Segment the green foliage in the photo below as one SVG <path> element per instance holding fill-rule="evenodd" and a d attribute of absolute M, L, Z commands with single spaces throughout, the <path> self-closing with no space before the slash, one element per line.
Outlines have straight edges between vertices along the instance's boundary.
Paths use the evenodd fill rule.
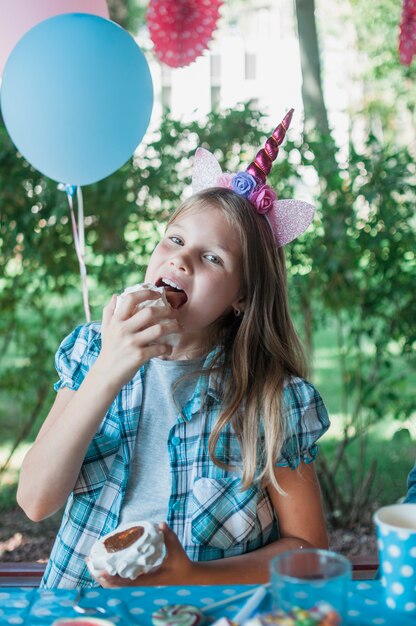
<path fill-rule="evenodd" d="M 139 29 L 145 22 L 145 14 L 148 3 L 141 0 L 107 0 L 109 10 L 110 18 L 127 30 L 133 33 L 137 33 Z"/>
<path fill-rule="evenodd" d="M 415 110 L 416 94 L 416 67 L 414 62 L 409 66 L 400 65 L 398 48 L 402 6 L 402 2 L 395 0 L 379 0 L 373 3 L 366 0 L 351 0 L 350 4 L 351 14 L 350 18 L 356 30 L 356 44 L 361 60 L 360 66 L 361 79 L 365 81 L 366 87 L 365 100 L 366 113 L 372 115 L 378 115 L 382 121 L 383 129 L 389 133 L 395 132 L 396 128 L 397 110 L 407 109 L 413 114 Z"/>
<path fill-rule="evenodd" d="M 319 180 L 320 194 L 317 202 L 322 222 L 311 236 L 304 239 L 305 252 L 314 260 L 307 285 L 304 281 L 297 284 L 299 298 L 309 302 L 315 322 L 327 323 L 329 314 L 336 319 L 339 362 L 341 370 L 341 409 L 344 416 L 343 434 L 333 458 L 327 462 L 322 457 L 323 488 L 335 522 L 354 524 L 371 498 L 371 488 L 375 474 L 375 465 L 365 468 L 366 437 L 371 427 L 386 416 L 401 419 L 410 418 L 416 407 L 411 382 L 415 369 L 414 349 L 416 342 L 416 333 L 414 325 L 414 300 L 412 284 L 415 267 L 416 236 L 414 226 L 414 207 L 416 199 L 415 167 L 412 157 L 406 149 L 382 145 L 373 137 L 369 136 L 363 151 L 358 151 L 351 145 L 348 160 L 336 164 L 331 157 L 332 143 L 319 136 L 309 139 L 301 148 L 304 163 L 314 166 Z M 351 475 L 354 480 L 348 496 L 336 474 L 348 473 L 350 445 L 357 441 L 361 463 Z M 292 250 L 296 256 L 299 252 L 296 244 Z"/>
<path fill-rule="evenodd" d="M 394 408 L 394 417 L 408 417 L 410 412 L 409 397 L 390 378 L 392 361 L 400 355 L 402 359 L 401 381 L 404 386 L 406 367 L 411 361 L 416 339 L 416 331 L 414 325 L 412 278 L 415 268 L 415 249 L 414 208 L 416 197 L 415 165 L 412 157 L 406 149 L 380 145 L 374 137 L 369 137 L 364 150 L 360 153 L 351 146 L 348 162 L 340 165 L 338 174 L 326 170 L 322 137 L 308 143 L 314 153 L 321 182 L 320 206 L 324 231 L 318 258 L 319 277 L 317 298 L 322 299 L 326 309 L 334 313 L 339 323 L 347 371 L 348 395 L 355 397 L 356 404 L 366 407 L 376 420 Z M 356 375 L 359 369 L 363 371 L 362 380 L 357 386 Z"/>
<path fill-rule="evenodd" d="M 354 519 L 359 525 L 371 524 L 372 513 L 379 507 L 395 503 L 406 494 L 406 482 L 407 476 L 415 461 L 415 448 L 414 443 L 408 433 L 404 429 L 396 431 L 397 435 L 392 437 L 389 419 L 384 419 L 370 431 L 363 447 L 361 441 L 356 440 L 349 445 L 346 460 L 340 468 L 335 483 L 335 489 L 327 500 L 327 510 L 333 525 L 344 525 L 349 522 L 352 527 Z M 330 468 L 335 463 L 339 443 L 333 438 L 326 438 L 322 443 L 321 452 Z M 368 496 L 369 483 L 365 480 L 356 481 L 358 477 L 363 475 L 362 465 L 364 465 L 364 474 L 372 478 L 371 500 Z M 377 472 L 372 476 L 373 459 L 377 459 Z M 343 508 L 348 503 L 348 516 Z M 402 435 L 405 431 L 409 436 Z"/>
<path fill-rule="evenodd" d="M 287 249 L 292 305 L 312 357 L 314 332 L 335 319 L 341 376 L 340 399 L 344 420 L 343 435 L 334 453 L 321 461 L 324 491 L 335 523 L 353 523 L 358 504 L 365 507 L 370 496 L 374 469 L 365 470 L 366 463 L 360 463 L 348 494 L 343 494 L 340 485 L 349 471 L 348 451 L 351 445 L 360 450 L 358 458 L 365 458 L 365 433 L 384 417 L 407 418 L 415 411 L 415 397 L 410 391 L 410 376 L 416 371 L 413 354 L 416 338 L 413 320 L 415 253 L 414 207 L 416 202 L 415 167 L 408 150 L 381 144 L 371 135 L 362 151 L 351 145 L 348 158 L 340 158 L 330 137 L 314 135 L 301 142 L 287 141 L 280 159 L 269 179 L 280 197 L 306 197 L 314 180 L 318 215 L 309 231 Z M 16 153 L 4 129 L 0 127 L 0 261 L 3 271 L 0 281 L 0 421 L 11 441 L 31 439 L 52 400 L 53 355 L 61 339 L 83 320 L 78 264 L 75 254 L 66 198 L 54 183 L 38 174 Z M 150 254 L 168 216 L 182 195 L 190 193 L 191 157 L 198 144 L 213 150 L 225 170 L 235 171 L 252 160 L 256 146 L 261 146 L 266 135 L 261 129 L 262 114 L 247 104 L 225 113 L 211 112 L 204 122 L 183 123 L 165 115 L 157 132 L 132 160 L 109 178 L 85 189 L 86 260 L 93 318 L 97 319 L 108 296 L 141 279 Z M 353 492 L 361 494 L 352 507 Z"/>
<path fill-rule="evenodd" d="M 41 176 L 16 152 L 3 126 L 0 126 L 0 264 L 3 269 L 0 281 L 0 418 L 4 431 L 14 437 L 15 431 L 33 435 L 52 398 L 52 394 L 45 391 L 57 377 L 53 367 L 53 356 L 61 339 L 76 325 L 83 322 L 82 303 L 78 263 L 75 253 L 66 197 L 53 182 Z M 186 125 L 166 115 L 149 145 L 142 148 L 141 153 L 109 178 L 84 189 L 86 252 L 92 319 L 100 319 L 102 307 L 110 295 L 143 278 L 143 271 L 169 214 L 190 182 L 191 155 L 197 146 L 199 136 L 202 142 L 214 150 L 225 168 L 236 168 L 241 160 L 252 156 L 252 145 L 259 145 L 263 137 L 259 129 L 261 114 L 246 104 L 224 114 L 211 113 L 203 124 L 195 122 Z M 27 423 L 34 425 L 32 431 L 27 432 Z"/>

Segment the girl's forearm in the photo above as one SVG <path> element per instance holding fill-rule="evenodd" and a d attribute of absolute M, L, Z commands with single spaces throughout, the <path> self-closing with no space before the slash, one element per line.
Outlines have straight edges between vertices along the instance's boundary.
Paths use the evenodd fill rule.
<path fill-rule="evenodd" d="M 118 391 L 100 371 L 99 367 L 93 367 L 84 380 L 77 392 L 66 391 L 68 398 L 57 399 L 35 442 L 25 458 L 21 470 L 17 498 L 19 504 L 33 521 L 39 521 L 53 514 L 65 503 L 75 484 L 89 445 L 107 411 Z"/>
<path fill-rule="evenodd" d="M 100 572 L 95 579 L 104 587 L 179 585 L 245 584 L 262 584 L 268 581 L 270 576 L 270 562 L 277 555 L 287 550 L 301 548 L 327 548 L 328 544 L 325 529 L 315 534 L 315 538 L 309 541 L 299 537 L 284 537 L 254 551 L 237 556 L 209 561 L 191 561 L 185 552 L 177 536 L 165 523 L 159 525 L 163 531 L 167 553 L 165 559 L 160 567 L 133 580 L 112 576 L 105 572 Z"/>
<path fill-rule="evenodd" d="M 180 584 L 196 584 L 200 585 L 209 584 L 228 584 L 262 584 L 267 582 L 270 577 L 270 561 L 276 556 L 284 551 L 303 547 L 304 548 L 325 547 L 327 546 L 314 546 L 307 542 L 299 538 L 282 538 L 273 543 L 252 552 L 237 556 L 211 561 L 192 563 L 192 570 L 191 580 L 181 582 Z M 179 584 L 173 582 L 169 584 Z"/>

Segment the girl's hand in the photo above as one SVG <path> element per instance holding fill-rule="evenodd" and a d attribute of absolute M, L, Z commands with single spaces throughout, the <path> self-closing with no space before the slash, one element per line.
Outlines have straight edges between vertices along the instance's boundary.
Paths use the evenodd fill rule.
<path fill-rule="evenodd" d="M 162 564 L 155 570 L 146 574 L 141 574 L 134 580 L 123 578 L 119 576 L 111 576 L 103 571 L 96 579 L 102 586 L 108 588 L 130 586 L 145 586 L 172 585 L 191 584 L 193 579 L 193 574 L 194 564 L 186 554 L 175 533 L 164 523 L 159 526 L 163 532 L 167 554 Z"/>
<path fill-rule="evenodd" d="M 94 366 L 94 370 L 100 372 L 119 388 L 129 382 L 139 368 L 152 357 L 172 354 L 172 347 L 166 341 L 166 337 L 170 334 L 180 332 L 180 327 L 175 317 L 176 313 L 174 309 L 167 309 L 163 307 L 146 307 L 141 310 L 137 311 L 137 305 L 146 300 L 156 300 L 161 296 L 150 290 L 141 290 L 125 296 L 115 313 L 117 298 L 114 294 L 109 304 L 105 306 L 103 312 L 101 333 L 102 337 L 102 347 L 101 352 Z"/>

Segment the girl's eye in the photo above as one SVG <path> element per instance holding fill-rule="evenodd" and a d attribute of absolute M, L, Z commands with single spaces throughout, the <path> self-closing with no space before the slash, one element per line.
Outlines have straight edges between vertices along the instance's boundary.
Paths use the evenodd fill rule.
<path fill-rule="evenodd" d="M 183 243 L 181 239 L 179 237 L 175 236 L 170 236 L 169 239 L 172 243 L 179 245 L 183 245 Z"/>
<path fill-rule="evenodd" d="M 217 265 L 221 265 L 222 263 L 221 259 L 220 258 L 216 256 L 211 254 L 208 254 L 204 256 L 209 262 Z"/>

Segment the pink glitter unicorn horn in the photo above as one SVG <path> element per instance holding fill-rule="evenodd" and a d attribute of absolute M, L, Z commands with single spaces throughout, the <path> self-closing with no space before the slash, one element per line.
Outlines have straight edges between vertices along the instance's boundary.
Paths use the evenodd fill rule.
<path fill-rule="evenodd" d="M 263 184 L 266 182 L 266 176 L 271 172 L 272 163 L 276 158 L 279 151 L 279 147 L 284 140 L 287 131 L 290 125 L 294 111 L 293 107 L 286 115 L 280 124 L 275 129 L 272 134 L 267 140 L 264 147 L 257 154 L 253 162 L 247 167 L 246 171 L 253 176 L 261 180 Z"/>
<path fill-rule="evenodd" d="M 256 212 L 263 215 L 269 223 L 277 246 L 283 246 L 292 241 L 305 231 L 312 222 L 315 210 L 311 204 L 303 201 L 292 199 L 277 200 L 275 191 L 266 184 L 266 177 L 270 173 L 273 162 L 276 158 L 290 124 L 294 110 L 292 108 L 267 140 L 264 147 L 257 154 L 254 160 L 245 171 L 235 174 L 223 173 L 216 157 L 204 148 L 197 148 L 195 156 L 193 169 L 192 184 L 194 193 L 213 187 L 226 187 L 248 199 Z"/>

